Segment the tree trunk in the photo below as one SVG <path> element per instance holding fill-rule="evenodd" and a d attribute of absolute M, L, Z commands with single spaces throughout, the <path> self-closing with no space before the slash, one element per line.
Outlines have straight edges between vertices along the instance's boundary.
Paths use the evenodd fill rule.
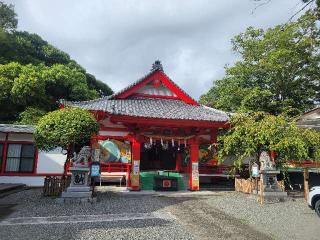
<path fill-rule="evenodd" d="M 64 174 L 66 177 L 67 173 L 67 169 L 68 171 L 67 167 L 68 167 L 70 162 L 73 157 L 73 146 L 72 148 L 70 144 L 67 148 L 67 155 L 66 160 L 64 164 Z"/>

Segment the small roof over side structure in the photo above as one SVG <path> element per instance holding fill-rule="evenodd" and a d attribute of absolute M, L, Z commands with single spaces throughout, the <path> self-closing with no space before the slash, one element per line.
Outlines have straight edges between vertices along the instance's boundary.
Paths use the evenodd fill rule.
<path fill-rule="evenodd" d="M 302 128 L 309 128 L 313 129 L 318 130 L 320 131 L 320 107 L 317 107 L 305 113 L 301 116 L 299 117 L 297 121 L 297 125 Z"/>
<path fill-rule="evenodd" d="M 35 129 L 36 128 L 32 125 L 26 125 L 8 124 L 0 124 L 0 132 L 7 133 L 30 133 L 30 134 L 34 133 Z"/>

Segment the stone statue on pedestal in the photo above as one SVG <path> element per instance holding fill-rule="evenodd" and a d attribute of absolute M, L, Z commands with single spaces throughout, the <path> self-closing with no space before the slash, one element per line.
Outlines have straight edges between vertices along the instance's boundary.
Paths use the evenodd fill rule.
<path fill-rule="evenodd" d="M 280 171 L 276 169 L 275 163 L 272 161 L 270 155 L 265 151 L 260 154 L 260 158 L 259 159 L 261 167 L 260 168 L 260 181 L 262 181 L 262 193 L 265 198 L 273 198 L 282 199 L 287 196 L 287 193 L 282 191 L 279 187 L 277 179 L 277 174 L 281 173 L 280 172 Z M 261 195 L 261 191 L 260 189 L 260 193 Z"/>
<path fill-rule="evenodd" d="M 87 202 L 93 202 L 92 193 L 91 189 L 88 183 L 89 177 L 89 173 L 90 169 L 89 166 L 88 161 L 91 156 L 91 148 L 88 146 L 83 146 L 78 155 L 74 153 L 74 157 L 72 159 L 72 165 L 69 169 L 72 175 L 71 177 L 71 181 L 70 185 L 65 192 L 63 192 L 60 199 L 58 199 L 58 202 L 64 203 L 68 202 L 72 203 Z"/>

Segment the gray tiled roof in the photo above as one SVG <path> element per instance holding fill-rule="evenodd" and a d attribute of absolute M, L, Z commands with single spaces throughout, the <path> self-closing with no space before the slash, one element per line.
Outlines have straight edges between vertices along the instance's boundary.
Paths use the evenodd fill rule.
<path fill-rule="evenodd" d="M 182 101 L 178 100 L 156 99 L 149 99 L 145 98 L 141 99 L 123 99 L 113 100 L 106 97 L 98 99 L 89 101 L 77 102 L 66 102 L 66 105 L 78 107 L 89 110 L 102 111 L 112 114 L 116 115 L 120 115 L 142 117 L 152 118 L 173 119 L 191 120 L 206 121 L 211 121 L 224 122 L 229 120 L 228 115 L 224 112 L 211 108 L 202 105 L 198 106 L 187 104 Z"/>
<path fill-rule="evenodd" d="M 10 133 L 34 133 L 35 127 L 31 125 L 24 125 L 6 124 L 0 124 L 0 132 Z"/>

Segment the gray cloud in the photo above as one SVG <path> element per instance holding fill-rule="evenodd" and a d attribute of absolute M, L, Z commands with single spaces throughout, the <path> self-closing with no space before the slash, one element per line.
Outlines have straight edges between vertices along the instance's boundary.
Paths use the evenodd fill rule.
<path fill-rule="evenodd" d="M 201 0 L 163 0 L 159 1 L 151 0 L 138 1 L 112 0 L 107 1 L 63 0 L 19 0 L 15 1 L 6 1 L 14 3 L 19 17 L 19 29 L 37 33 L 50 43 L 66 52 L 99 79 L 107 83 L 116 91 L 148 73 L 154 60 L 159 59 L 163 62 L 165 72 L 178 84 L 196 99 L 210 88 L 214 80 L 219 79 L 224 76 L 224 66 L 235 61 L 236 57 L 231 51 L 230 39 L 250 26 L 267 28 L 287 21 L 300 5 L 301 0 L 274 0 L 251 13 L 257 4 L 252 0 L 227 0 L 223 1 Z"/>

